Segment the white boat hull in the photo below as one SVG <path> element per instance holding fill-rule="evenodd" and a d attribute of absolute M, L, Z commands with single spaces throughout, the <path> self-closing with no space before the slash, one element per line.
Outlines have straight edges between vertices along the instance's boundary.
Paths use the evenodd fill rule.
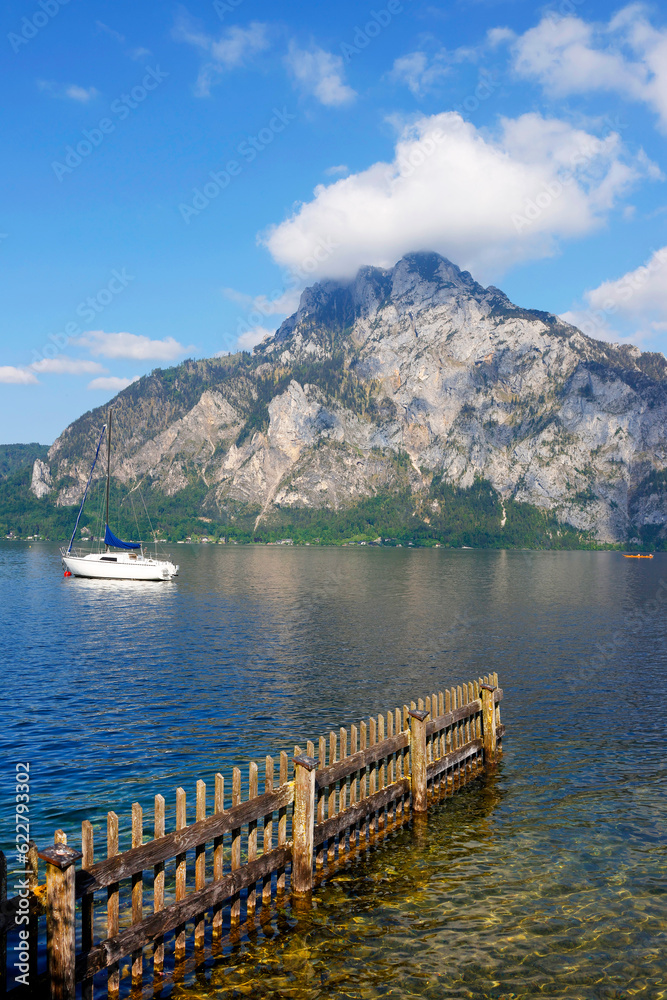
<path fill-rule="evenodd" d="M 62 558 L 64 568 L 75 576 L 96 579 L 121 580 L 132 580 L 162 582 L 171 580 L 177 575 L 179 567 L 170 561 L 153 559 L 138 555 L 102 553 L 90 553 L 82 556 L 63 553 Z"/>

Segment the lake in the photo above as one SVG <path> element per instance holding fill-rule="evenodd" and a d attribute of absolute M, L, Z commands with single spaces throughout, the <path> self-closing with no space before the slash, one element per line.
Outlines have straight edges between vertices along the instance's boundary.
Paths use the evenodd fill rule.
<path fill-rule="evenodd" d="M 618 553 L 420 550 L 371 548 L 172 546 L 169 551 L 182 570 L 174 584 L 121 584 L 63 579 L 56 545 L 0 542 L 3 701 L 0 708 L 2 847 L 12 847 L 15 761 L 31 762 L 31 836 L 46 845 L 61 826 L 76 845 L 83 818 L 101 827 L 110 808 L 120 814 L 122 843 L 128 846 L 129 811 L 135 800 L 149 813 L 155 793 L 163 793 L 173 816 L 174 789 L 182 784 L 192 806 L 195 781 L 259 759 L 412 699 L 495 670 L 505 692 L 500 712 L 507 731 L 500 767 L 430 813 L 426 833 L 405 828 L 318 888 L 312 915 L 285 913 L 266 931 L 172 992 L 174 996 L 350 997 L 656 998 L 667 997 L 667 643 L 667 555 L 628 561 Z"/>

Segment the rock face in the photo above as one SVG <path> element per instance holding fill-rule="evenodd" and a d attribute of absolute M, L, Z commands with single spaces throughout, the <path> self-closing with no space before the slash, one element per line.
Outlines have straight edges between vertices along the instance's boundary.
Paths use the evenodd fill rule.
<path fill-rule="evenodd" d="M 52 490 L 53 484 L 49 466 L 44 462 L 39 459 L 35 459 L 33 466 L 32 475 L 30 488 L 33 494 L 39 499 L 49 494 Z"/>
<path fill-rule="evenodd" d="M 552 315 L 514 306 L 497 287 L 482 288 L 470 275 L 435 253 L 407 255 L 393 269 L 363 268 L 351 283 L 323 282 L 303 292 L 298 311 L 251 355 L 190 363 L 143 378 L 117 396 L 112 474 L 128 484 L 147 476 L 154 488 L 173 495 L 196 481 L 208 490 L 201 510 L 227 516 L 242 508 L 254 510 L 258 522 L 277 509 L 324 507 L 339 509 L 361 498 L 402 489 L 424 494 L 433 475 L 466 487 L 482 476 L 505 498 L 531 503 L 603 541 L 623 541 L 644 525 L 654 525 L 654 537 L 664 537 L 667 509 L 664 471 L 667 466 L 667 363 L 663 355 L 592 340 Z M 95 434 L 104 418 L 101 410 L 86 415 L 65 431 L 50 450 L 49 459 L 60 503 L 73 503 L 84 488 Z M 50 489 L 49 469 L 36 461 L 32 491 Z"/>

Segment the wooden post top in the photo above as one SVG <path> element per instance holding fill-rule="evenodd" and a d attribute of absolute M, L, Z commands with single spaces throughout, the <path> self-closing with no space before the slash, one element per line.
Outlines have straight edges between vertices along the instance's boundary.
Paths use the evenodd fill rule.
<path fill-rule="evenodd" d="M 484 684 L 480 685 L 480 691 L 488 691 L 493 692 L 497 689 L 495 685 L 489 684 Z"/>
<path fill-rule="evenodd" d="M 65 870 L 78 860 L 82 858 L 83 854 L 75 849 L 62 844 L 55 844 L 38 852 L 38 857 L 61 870 Z"/>
<path fill-rule="evenodd" d="M 310 756 L 304 754 L 293 757 L 293 763 L 303 767 L 310 771 L 317 770 L 318 763 L 316 759 Z"/>
<path fill-rule="evenodd" d="M 414 710 L 409 710 L 409 715 L 419 721 L 423 723 L 430 713 L 424 710 L 412 709 Z"/>

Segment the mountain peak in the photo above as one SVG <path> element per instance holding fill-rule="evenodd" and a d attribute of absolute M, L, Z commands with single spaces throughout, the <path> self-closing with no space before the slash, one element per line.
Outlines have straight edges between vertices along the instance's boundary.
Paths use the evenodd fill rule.
<path fill-rule="evenodd" d="M 298 310 L 282 324 L 275 337 L 277 343 L 286 340 L 297 327 L 307 322 L 311 325 L 317 323 L 339 330 L 352 325 L 357 318 L 374 315 L 386 303 L 391 302 L 399 312 L 433 304 L 434 299 L 442 301 L 456 295 L 483 299 L 490 290 L 494 297 L 501 296 L 509 306 L 509 300 L 497 288 L 486 289 L 474 280 L 469 273 L 434 251 L 417 251 L 405 255 L 391 268 L 368 266 L 361 267 L 355 277 L 348 280 L 324 280 L 306 288 L 301 295 Z"/>

